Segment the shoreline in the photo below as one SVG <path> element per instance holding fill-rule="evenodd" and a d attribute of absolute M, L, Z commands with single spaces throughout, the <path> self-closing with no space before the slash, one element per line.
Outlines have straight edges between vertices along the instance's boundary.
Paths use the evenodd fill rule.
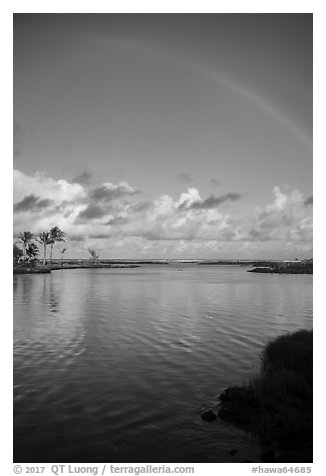
<path fill-rule="evenodd" d="M 174 261 L 166 262 L 152 260 L 148 261 L 126 261 L 124 262 L 116 260 L 104 262 L 92 263 L 85 261 L 75 260 L 70 261 L 56 262 L 44 265 L 38 263 L 34 264 L 27 264 L 23 266 L 13 266 L 13 274 L 33 274 L 50 273 L 51 271 L 67 269 L 112 269 L 137 268 L 143 265 L 167 265 L 172 268 L 175 265 L 185 263 Z M 313 274 L 313 265 L 312 260 L 305 262 L 292 263 L 282 262 L 251 262 L 246 263 L 239 261 L 233 262 L 205 262 L 195 261 L 191 263 L 187 262 L 186 264 L 194 264 L 203 266 L 207 265 L 211 266 L 230 265 L 236 265 L 241 267 L 256 266 L 253 268 L 245 270 L 250 273 L 273 274 Z"/>
<path fill-rule="evenodd" d="M 43 265 L 35 266 L 27 267 L 29 266 L 23 267 L 13 267 L 13 274 L 37 274 L 50 273 L 53 271 L 71 269 L 122 269 L 137 268 L 141 266 L 134 264 L 72 264 L 67 264 L 59 265 L 53 264 L 55 265 Z"/>
<path fill-rule="evenodd" d="M 268 274 L 313 274 L 313 270 L 312 266 L 298 266 L 280 267 L 277 266 L 273 267 L 256 267 L 252 269 L 247 270 L 247 272 L 255 273 Z"/>
<path fill-rule="evenodd" d="M 261 372 L 246 385 L 229 387 L 219 395 L 219 404 L 218 417 L 250 433 L 261 442 L 263 462 L 298 463 L 310 463 L 313 459 L 313 331 L 302 330 L 293 333 L 283 335 L 268 343 L 264 349 L 261 359 Z M 212 417 L 214 412 L 210 411 L 208 416 Z"/>

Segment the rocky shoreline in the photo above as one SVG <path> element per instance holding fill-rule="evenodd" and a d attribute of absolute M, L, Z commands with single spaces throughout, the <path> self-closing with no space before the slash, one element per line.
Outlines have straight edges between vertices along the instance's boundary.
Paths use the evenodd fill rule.
<path fill-rule="evenodd" d="M 247 385 L 230 387 L 220 394 L 217 415 L 213 410 L 209 410 L 202 414 L 202 420 L 212 422 L 218 417 L 223 420 L 233 424 L 248 432 L 255 438 L 259 440 L 261 447 L 261 457 L 263 462 L 277 462 L 308 463 L 313 461 L 313 338 L 312 331 L 304 330 L 282 336 L 271 342 L 267 345 L 262 355 L 261 373 Z"/>
<path fill-rule="evenodd" d="M 294 261 L 271 262 L 255 263 L 253 264 L 254 268 L 247 270 L 248 272 L 261 273 L 284 274 L 313 274 L 313 259 L 308 259 L 310 260 Z"/>
<path fill-rule="evenodd" d="M 37 274 L 50 273 L 51 271 L 52 270 L 48 267 L 44 266 L 45 267 L 14 267 L 13 270 L 13 274 Z"/>
<path fill-rule="evenodd" d="M 14 274 L 32 274 L 51 273 L 51 271 L 71 269 L 115 269 L 134 268 L 138 268 L 140 265 L 132 264 L 109 264 L 105 263 L 95 264 L 66 264 L 65 262 L 62 266 L 58 264 L 41 266 L 43 265 L 29 266 L 16 266 L 12 269 Z"/>

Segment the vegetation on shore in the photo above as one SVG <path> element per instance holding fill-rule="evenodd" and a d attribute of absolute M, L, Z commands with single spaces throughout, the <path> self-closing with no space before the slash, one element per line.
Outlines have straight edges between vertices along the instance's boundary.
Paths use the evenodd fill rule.
<path fill-rule="evenodd" d="M 37 243 L 41 244 L 43 247 L 43 266 L 46 266 L 46 254 L 47 246 L 50 246 L 50 265 L 52 261 L 53 248 L 56 243 L 65 241 L 64 236 L 67 234 L 61 230 L 58 226 L 54 226 L 48 231 L 44 231 L 35 236 L 32 232 L 28 231 L 21 232 L 18 237 L 18 241 L 13 244 L 13 263 L 14 267 L 32 267 L 36 264 L 39 253 L 39 249 Z M 22 249 L 17 245 L 22 244 Z"/>
<path fill-rule="evenodd" d="M 88 260 L 64 260 L 63 256 L 67 249 L 63 248 L 58 249 L 61 255 L 60 260 L 53 260 L 53 250 L 56 243 L 65 242 L 66 233 L 60 230 L 58 226 L 54 226 L 48 231 L 44 231 L 36 235 L 28 231 L 20 232 L 18 239 L 13 246 L 13 270 L 14 274 L 22 274 L 31 273 L 35 274 L 42 273 L 49 273 L 53 270 L 64 269 L 93 268 L 135 268 L 140 266 L 135 263 L 110 262 L 106 260 L 100 262 L 98 253 L 93 249 L 88 250 L 90 255 Z M 37 258 L 40 252 L 37 244 L 42 244 L 43 256 L 42 260 Z M 50 253 L 49 260 L 47 260 L 47 249 L 50 245 Z"/>
<path fill-rule="evenodd" d="M 278 262 L 259 262 L 253 263 L 254 268 L 248 270 L 248 272 L 265 273 L 291 274 L 313 274 L 313 259 L 305 259 L 303 260 L 286 261 Z"/>
<path fill-rule="evenodd" d="M 313 443 L 313 331 L 300 330 L 292 334 L 283 335 L 268 344 L 262 353 L 260 374 L 248 384 L 241 387 L 231 387 L 225 390 L 220 396 L 220 408 L 218 413 L 219 417 L 235 424 L 260 439 L 263 448 L 262 459 L 266 462 L 312 462 L 313 451 L 312 447 Z"/>
<path fill-rule="evenodd" d="M 13 265 L 15 273 L 38 272 L 49 272 L 45 269 L 40 268 L 61 269 L 81 268 L 90 267 L 137 267 L 144 264 L 156 264 L 166 265 L 180 263 L 189 263 L 203 265 L 239 265 L 246 266 L 253 265 L 255 268 L 247 270 L 251 272 L 272 273 L 312 273 L 313 264 L 312 259 L 306 260 L 297 260 L 289 262 L 265 261 L 229 260 L 143 260 L 122 261 L 116 260 L 104 260 L 100 261 L 98 253 L 92 248 L 88 248 L 89 256 L 88 260 L 64 260 L 63 257 L 68 248 L 60 248 L 59 251 L 61 255 L 60 265 L 52 258 L 54 247 L 57 243 L 65 242 L 66 233 L 57 226 L 54 226 L 48 231 L 41 232 L 36 235 L 29 231 L 21 232 L 13 246 Z M 42 262 L 40 257 L 39 259 L 40 252 L 38 245 L 42 246 Z M 47 250 L 50 246 L 50 253 L 49 260 L 47 260 Z"/>

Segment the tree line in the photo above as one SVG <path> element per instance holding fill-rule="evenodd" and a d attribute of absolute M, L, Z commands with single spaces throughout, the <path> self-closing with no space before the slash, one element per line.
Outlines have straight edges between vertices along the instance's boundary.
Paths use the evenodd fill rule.
<path fill-rule="evenodd" d="M 53 249 L 56 243 L 61 242 L 66 242 L 65 237 L 66 233 L 61 230 L 58 226 L 54 226 L 49 231 L 45 231 L 35 235 L 29 231 L 20 232 L 18 241 L 14 245 L 14 252 L 13 250 L 14 262 L 16 264 L 21 261 L 28 262 L 35 261 L 40 252 L 37 243 L 41 245 L 43 249 L 43 265 L 46 265 L 46 259 L 47 247 L 50 246 L 50 253 L 49 262 L 52 262 Z M 66 248 L 60 248 L 61 256 L 61 262 L 66 249 Z M 17 243 L 22 245 L 22 248 L 18 247 Z"/>

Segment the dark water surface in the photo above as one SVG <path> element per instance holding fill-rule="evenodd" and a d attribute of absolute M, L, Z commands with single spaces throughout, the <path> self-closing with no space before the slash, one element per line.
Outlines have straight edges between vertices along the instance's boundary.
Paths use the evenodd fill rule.
<path fill-rule="evenodd" d="M 201 412 L 217 402 L 217 395 L 229 385 L 240 384 L 258 371 L 259 355 L 265 342 L 282 333 L 303 328 L 312 328 L 312 275 L 277 275 L 246 273 L 246 267 L 182 265 L 178 273 L 173 266 L 150 265 L 135 269 L 88 269 L 55 271 L 50 274 L 32 275 L 14 275 L 14 462 L 232 462 L 246 460 L 260 461 L 258 445 L 247 434 L 220 420 L 208 423 L 201 420 Z M 228 454 L 231 448 L 239 450 L 235 457 Z"/>

